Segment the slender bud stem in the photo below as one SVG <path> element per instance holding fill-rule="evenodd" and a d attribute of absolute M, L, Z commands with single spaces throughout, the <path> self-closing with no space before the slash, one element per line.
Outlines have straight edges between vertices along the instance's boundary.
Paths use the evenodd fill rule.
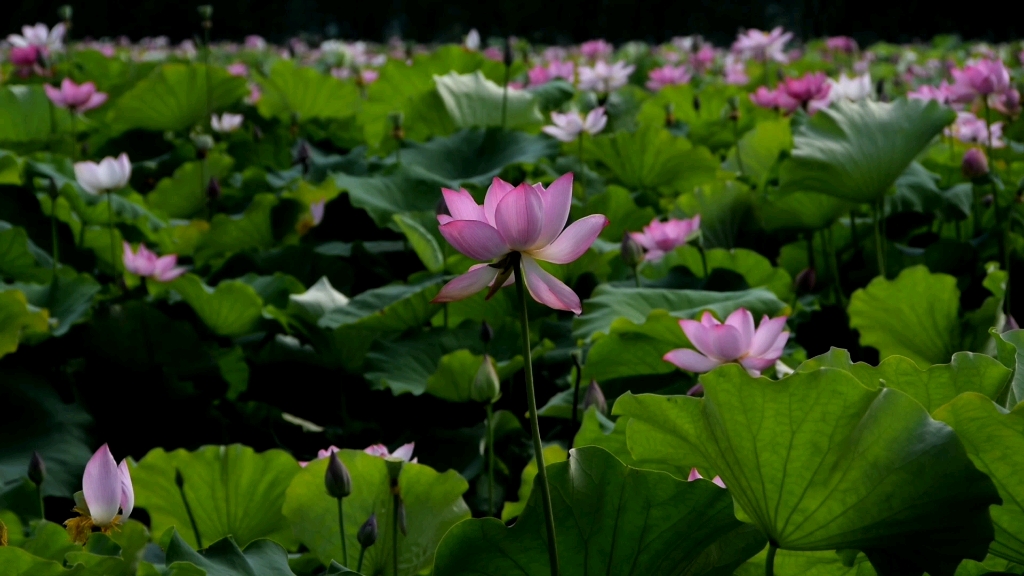
<path fill-rule="evenodd" d="M 362 571 L 362 567 L 366 549 L 365 547 L 361 548 L 358 560 L 357 567 L 357 572 L 361 573 Z"/>
<path fill-rule="evenodd" d="M 116 229 L 114 220 L 113 205 L 113 191 L 109 190 L 107 193 L 108 209 L 108 214 L 110 229 L 111 255 L 112 276 L 116 279 L 118 278 L 118 268 L 116 255 L 117 251 L 117 247 L 115 231 Z M 85 225 L 83 221 L 83 229 Z"/>
<path fill-rule="evenodd" d="M 343 498 L 337 498 L 339 521 L 339 530 L 341 539 L 343 558 L 343 565 L 348 566 L 347 545 L 345 532 L 344 521 Z"/>
<path fill-rule="evenodd" d="M 538 470 L 537 475 L 545 515 L 551 572 L 551 576 L 558 576 L 559 570 L 551 494 L 546 472 L 543 453 L 543 446 L 540 433 L 533 377 L 526 294 L 520 260 L 517 259 L 513 267 L 516 286 L 520 302 L 520 313 L 525 377 L 532 436 Z"/>
<path fill-rule="evenodd" d="M 769 546 L 766 558 L 765 569 L 765 576 L 774 576 L 774 564 L 775 558 L 778 548 L 773 544 L 769 543 Z"/>
<path fill-rule="evenodd" d="M 882 201 L 878 201 L 873 207 L 874 232 L 877 263 L 880 277 L 886 277 L 886 270 L 884 254 L 883 236 L 881 230 L 881 220 L 884 214 L 884 209 Z"/>
<path fill-rule="evenodd" d="M 393 496 L 392 541 L 393 576 L 398 576 L 399 572 L 398 551 L 399 517 L 400 495 L 396 492 Z"/>
<path fill-rule="evenodd" d="M 495 488 L 494 475 L 494 428 L 493 407 L 492 403 L 486 403 L 486 408 L 487 446 L 488 488 L 488 496 L 489 504 L 488 509 L 489 515 L 493 516 L 496 513 L 494 492 Z"/>
<path fill-rule="evenodd" d="M 197 545 L 197 549 L 202 549 L 203 546 L 199 529 L 192 510 L 184 490 L 184 479 L 179 469 L 176 469 L 175 480 L 177 486 L 186 510 L 187 515 L 194 533 Z"/>
<path fill-rule="evenodd" d="M 582 365 L 577 351 L 571 355 L 576 371 L 574 386 L 573 400 L 571 416 L 571 425 L 573 429 L 575 429 L 578 418 L 579 395 L 582 372 Z M 639 279 L 637 282 L 637 287 L 639 287 Z"/>

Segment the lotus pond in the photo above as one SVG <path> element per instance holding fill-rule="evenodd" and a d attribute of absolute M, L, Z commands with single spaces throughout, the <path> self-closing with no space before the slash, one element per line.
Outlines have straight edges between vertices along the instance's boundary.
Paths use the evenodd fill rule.
<path fill-rule="evenodd" d="M 293 40 L 278 46 L 252 35 L 242 43 L 217 42 L 209 7 L 196 41 L 75 39 L 70 22 L 26 26 L 0 49 L 0 576 L 628 575 L 1024 575 L 1024 335 L 1013 316 L 1024 297 L 1024 128 L 1018 83 L 1024 81 L 1021 44 L 987 45 L 942 36 L 923 44 L 858 46 L 852 38 L 798 39 L 782 30 L 742 32 L 730 47 L 687 36 L 664 44 L 546 46 L 469 34 L 461 45 Z"/>

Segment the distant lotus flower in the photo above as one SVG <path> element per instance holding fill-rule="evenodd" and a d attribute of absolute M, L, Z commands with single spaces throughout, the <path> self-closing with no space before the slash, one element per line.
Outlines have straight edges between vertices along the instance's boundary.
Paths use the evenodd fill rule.
<path fill-rule="evenodd" d="M 751 100 L 755 105 L 763 108 L 780 110 L 786 113 L 791 113 L 800 107 L 800 102 L 792 98 L 781 88 L 774 90 L 770 90 L 766 87 L 762 86 L 749 96 Z"/>
<path fill-rule="evenodd" d="M 552 77 L 547 67 L 538 65 L 530 69 L 528 72 L 529 85 L 536 86 L 544 84 L 550 81 Z"/>
<path fill-rule="evenodd" d="M 75 163 L 74 170 L 77 182 L 88 192 L 94 194 L 109 192 L 123 188 L 128 184 L 132 171 L 132 166 L 127 154 L 123 153 L 116 158 L 106 157 L 98 163 L 87 161 Z"/>
<path fill-rule="evenodd" d="M 649 79 L 645 86 L 650 90 L 657 91 L 667 86 L 688 84 L 693 74 L 687 66 L 677 66 L 667 65 L 659 68 L 653 69 L 649 72 Z"/>
<path fill-rule="evenodd" d="M 656 218 L 648 225 L 644 227 L 642 232 L 631 232 L 629 236 L 646 250 L 644 260 L 654 262 L 660 261 L 667 253 L 685 244 L 696 235 L 700 228 L 700 214 L 689 219 L 679 219 L 671 218 L 665 223 Z"/>
<path fill-rule="evenodd" d="M 249 83 L 249 95 L 245 97 L 244 101 L 248 104 L 253 105 L 259 102 L 262 96 L 261 90 L 258 84 L 254 83 Z"/>
<path fill-rule="evenodd" d="M 258 35 L 248 35 L 245 39 L 245 44 L 244 44 L 247 49 L 260 51 L 265 49 L 267 45 L 266 41 L 262 37 Z"/>
<path fill-rule="evenodd" d="M 955 81 L 953 87 L 955 100 L 963 102 L 971 102 L 975 96 L 986 96 L 990 94 L 1005 92 L 1010 89 L 1010 80 L 1009 71 L 1000 60 L 992 60 L 985 58 L 960 70 L 955 69 L 951 71 Z"/>
<path fill-rule="evenodd" d="M 565 228 L 572 200 L 572 173 L 567 173 L 545 188 L 539 184 L 531 185 L 524 183 L 516 187 L 496 177 L 487 191 L 483 206 L 478 205 L 467 191 L 442 190 L 450 215 L 438 214 L 441 234 L 461 253 L 476 260 L 491 262 L 497 260 L 495 265 L 477 264 L 464 274 L 447 283 L 432 302 L 440 303 L 462 300 L 490 286 L 494 291 L 513 282 L 512 275 L 517 253 L 520 258 L 526 287 L 534 300 L 553 309 L 571 311 L 578 315 L 582 312 L 581 300 L 569 287 L 540 267 L 536 260 L 565 264 L 575 261 L 588 250 L 608 221 L 605 216 L 597 214 L 584 217 Z"/>
<path fill-rule="evenodd" d="M 82 543 L 87 539 L 93 526 L 101 528 L 103 532 L 108 534 L 127 521 L 134 509 L 134 492 L 131 477 L 125 459 L 117 465 L 106 443 L 87 462 L 82 481 L 85 509 L 76 506 L 75 511 L 81 515 L 64 522 L 74 541 Z"/>
<path fill-rule="evenodd" d="M 230 75 L 238 77 L 247 77 L 249 73 L 249 70 L 247 65 L 241 62 L 236 62 L 227 66 L 227 71 Z"/>
<path fill-rule="evenodd" d="M 1001 148 L 1005 146 L 1002 136 L 1003 122 L 995 122 L 990 126 L 982 119 L 969 112 L 962 111 L 957 113 L 957 118 L 953 125 L 945 130 L 946 136 L 950 135 L 965 143 L 988 145 L 989 131 L 991 130 L 992 148 Z"/>
<path fill-rule="evenodd" d="M 733 62 L 727 62 L 725 66 L 725 75 L 724 80 L 727 85 L 744 86 L 748 84 L 750 80 L 746 71 L 746 67 L 744 63 L 740 61 Z"/>
<path fill-rule="evenodd" d="M 608 120 L 603 107 L 597 107 L 589 112 L 585 118 L 578 112 L 559 113 L 555 112 L 550 113 L 554 125 L 549 125 L 542 128 L 543 132 L 563 142 L 573 142 L 584 132 L 593 135 L 600 133 L 605 127 Z"/>
<path fill-rule="evenodd" d="M 415 442 L 412 442 L 401 446 L 393 452 L 389 452 L 388 448 L 382 444 L 375 444 L 368 447 L 364 450 L 365 453 L 387 459 L 394 459 L 401 460 L 405 462 L 417 463 L 417 458 L 412 457 L 415 446 Z"/>
<path fill-rule="evenodd" d="M 34 46 L 46 50 L 60 50 L 63 46 L 62 42 L 65 35 L 66 29 L 64 24 L 60 23 L 56 25 L 51 29 L 41 22 L 33 26 L 26 25 L 22 27 L 22 35 L 11 34 L 6 38 L 10 44 L 15 47 L 21 47 Z"/>
<path fill-rule="evenodd" d="M 739 35 L 732 46 L 732 51 L 748 59 L 753 59 L 763 62 L 771 60 L 785 64 L 788 60 L 784 50 L 786 45 L 792 37 L 793 33 L 785 32 L 781 27 L 777 27 L 768 33 L 754 28 Z"/>
<path fill-rule="evenodd" d="M 664 355 L 663 359 L 684 370 L 697 373 L 707 372 L 724 363 L 737 362 L 753 376 L 759 376 L 761 371 L 771 367 L 782 354 L 790 333 L 785 331 L 787 316 L 770 319 L 765 315 L 756 331 L 753 316 L 746 308 L 739 308 L 730 315 L 723 325 L 707 311 L 699 321 L 685 319 L 679 321 L 681 328 L 696 350 L 686 349 L 675 349 Z"/>
<path fill-rule="evenodd" d="M 368 68 L 360 71 L 360 79 L 363 85 L 369 85 L 375 82 L 379 79 L 379 73 L 377 70 Z"/>
<path fill-rule="evenodd" d="M 148 277 L 161 282 L 170 282 L 186 272 L 186 268 L 177 266 L 177 255 L 167 255 L 159 258 L 143 244 L 140 244 L 137 252 L 133 252 L 130 243 L 123 242 L 122 260 L 125 268 L 128 272 L 141 277 Z"/>
<path fill-rule="evenodd" d="M 556 78 L 560 78 L 573 83 L 575 76 L 575 64 L 571 61 L 561 61 L 555 60 L 548 63 L 548 71 L 552 79 Z"/>
<path fill-rule="evenodd" d="M 714 64 L 716 52 L 713 46 L 709 44 L 704 44 L 693 57 L 693 67 L 699 72 L 703 72 L 709 69 Z"/>
<path fill-rule="evenodd" d="M 839 100 L 859 101 L 872 98 L 874 88 L 869 74 L 865 74 L 851 78 L 842 73 L 838 80 L 829 80 L 831 87 L 829 95 L 832 101 Z"/>
<path fill-rule="evenodd" d="M 703 478 L 703 477 L 696 468 L 692 468 L 689 474 L 687 481 L 692 482 Z M 720 477 L 716 475 L 711 481 L 716 485 L 723 489 L 727 487 L 724 482 Z"/>
<path fill-rule="evenodd" d="M 614 50 L 614 46 L 603 39 L 597 39 L 584 42 L 580 45 L 580 53 L 586 58 L 592 60 L 602 59 L 606 58 L 612 54 Z"/>
<path fill-rule="evenodd" d="M 583 66 L 579 67 L 579 89 L 584 90 L 591 90 L 605 94 L 613 92 L 627 84 L 630 76 L 636 67 L 620 61 L 610 65 L 602 60 L 595 63 L 594 67 Z"/>
<path fill-rule="evenodd" d="M 846 36 L 838 36 L 834 37 L 831 37 L 826 40 L 826 48 L 831 51 L 847 53 L 852 53 L 856 51 L 858 47 L 857 43 L 853 38 Z"/>
<path fill-rule="evenodd" d="M 340 451 L 341 449 L 331 444 L 327 449 L 323 449 L 319 450 L 317 455 L 316 460 L 327 458 L 332 454 Z M 301 467 L 305 468 L 309 463 L 308 461 L 299 461 L 298 463 Z"/>
<path fill-rule="evenodd" d="M 481 44 L 481 38 L 479 32 L 474 28 L 469 31 L 465 38 L 464 43 L 465 48 L 472 51 L 479 51 Z"/>
<path fill-rule="evenodd" d="M 44 85 L 45 92 L 50 101 L 57 107 L 68 109 L 75 113 L 82 113 L 97 108 L 107 101 L 108 95 L 102 92 L 97 92 L 94 82 L 88 82 L 78 85 L 69 78 L 64 78 L 59 89 L 48 84 Z"/>
<path fill-rule="evenodd" d="M 952 103 L 952 95 L 950 87 L 946 81 L 942 81 L 939 86 L 923 85 L 912 91 L 907 94 L 908 99 L 926 101 L 935 101 L 947 106 Z"/>
<path fill-rule="evenodd" d="M 241 127 L 245 119 L 244 115 L 225 112 L 219 116 L 215 114 L 211 116 L 210 124 L 213 131 L 220 133 L 227 133 L 232 132 Z"/>
<path fill-rule="evenodd" d="M 12 47 L 10 51 L 10 59 L 12 63 L 18 70 L 20 76 L 25 77 L 30 75 L 36 68 L 39 63 L 41 52 L 40 48 L 33 46 L 26 46 L 22 47 Z"/>
<path fill-rule="evenodd" d="M 974 179 L 982 177 L 989 173 L 989 169 L 988 160 L 983 150 L 976 148 L 970 148 L 963 154 L 961 169 L 964 176 L 969 179 Z"/>
<path fill-rule="evenodd" d="M 504 59 L 504 51 L 498 47 L 492 46 L 487 48 L 483 51 L 483 55 L 490 60 L 498 62 L 502 62 Z"/>
<path fill-rule="evenodd" d="M 780 90 L 806 108 L 810 110 L 810 104 L 815 101 L 827 104 L 831 88 L 828 77 L 823 73 L 809 73 L 799 78 L 786 78 L 780 86 Z"/>
<path fill-rule="evenodd" d="M 1001 93 L 991 94 L 987 97 L 990 107 L 1007 116 L 1016 116 L 1021 110 L 1021 96 L 1018 90 L 1014 89 L 1010 89 Z"/>
<path fill-rule="evenodd" d="M 313 225 L 316 226 L 320 224 L 324 218 L 326 201 L 325 200 L 321 200 L 310 205 L 310 211 L 313 221 Z"/>

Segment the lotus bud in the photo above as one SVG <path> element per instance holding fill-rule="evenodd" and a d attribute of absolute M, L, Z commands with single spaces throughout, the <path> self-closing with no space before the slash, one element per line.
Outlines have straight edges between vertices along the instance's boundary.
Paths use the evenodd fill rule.
<path fill-rule="evenodd" d="M 308 173 L 311 155 L 308 143 L 304 140 L 300 142 L 296 148 L 293 161 L 293 165 L 301 165 L 303 168 L 303 174 Z"/>
<path fill-rule="evenodd" d="M 480 338 L 482 342 L 486 345 L 490 343 L 493 339 L 494 335 L 494 330 L 488 322 L 484 321 L 481 324 L 480 334 Z"/>
<path fill-rule="evenodd" d="M 406 510 L 403 501 L 399 495 L 396 499 L 398 528 L 403 536 L 407 536 L 407 527 Z"/>
<path fill-rule="evenodd" d="M 690 388 L 687 392 L 687 396 L 696 397 L 704 395 L 704 389 L 703 385 L 698 383 Z"/>
<path fill-rule="evenodd" d="M 811 292 L 815 289 L 817 279 L 815 269 L 812 267 L 808 267 L 798 273 L 794 281 L 797 292 L 802 294 Z"/>
<path fill-rule="evenodd" d="M 1005 322 L 1002 331 L 1003 333 L 1008 332 L 1014 330 L 1019 330 L 1020 328 L 1014 317 L 1010 314 L 1007 314 Z"/>
<path fill-rule="evenodd" d="M 332 452 L 330 456 L 327 468 L 325 474 L 325 486 L 329 495 L 337 499 L 341 499 L 350 495 L 352 491 L 352 482 L 350 474 L 346 467 L 338 457 L 336 452 Z"/>
<path fill-rule="evenodd" d="M 209 29 L 212 25 L 212 19 L 213 9 L 212 5 L 201 5 L 197 7 L 197 11 L 203 20 L 202 27 Z"/>
<path fill-rule="evenodd" d="M 629 268 L 634 269 L 644 260 L 644 249 L 628 232 L 624 232 L 621 244 L 620 255 L 623 261 Z"/>
<path fill-rule="evenodd" d="M 388 115 L 392 125 L 392 135 L 394 139 L 401 143 L 405 140 L 404 123 L 404 114 L 401 112 L 394 112 Z"/>
<path fill-rule="evenodd" d="M 595 406 L 598 412 L 607 416 L 607 402 L 602 390 L 601 389 L 596 380 L 592 380 L 586 391 L 583 402 L 583 411 L 587 410 L 590 406 Z"/>
<path fill-rule="evenodd" d="M 63 5 L 58 8 L 58 14 L 61 19 L 66 23 L 71 21 L 73 14 L 73 10 L 72 6 L 68 5 Z"/>
<path fill-rule="evenodd" d="M 215 175 L 209 180 L 206 192 L 208 199 L 212 200 L 216 200 L 220 198 L 222 194 L 222 189 L 218 179 Z"/>
<path fill-rule="evenodd" d="M 964 153 L 961 166 L 962 173 L 964 177 L 972 180 L 986 176 L 989 172 L 989 167 L 988 160 L 983 150 L 979 148 L 971 148 Z"/>
<path fill-rule="evenodd" d="M 692 104 L 695 112 L 699 113 L 701 108 L 701 101 L 698 95 L 694 95 Z"/>
<path fill-rule="evenodd" d="M 180 491 L 184 485 L 184 480 L 179 468 L 175 468 L 175 484 Z"/>
<path fill-rule="evenodd" d="M 359 529 L 357 533 L 357 540 L 362 548 L 365 549 L 374 545 L 378 537 L 378 525 L 375 513 L 371 515 L 363 525 Z"/>
<path fill-rule="evenodd" d="M 46 477 L 46 465 L 41 455 L 37 452 L 34 451 L 28 467 L 28 478 L 38 487 L 42 484 Z"/>
<path fill-rule="evenodd" d="M 207 134 L 191 134 L 191 139 L 197 150 L 197 155 L 200 159 L 205 158 L 208 151 L 213 148 L 215 143 L 213 137 Z"/>
<path fill-rule="evenodd" d="M 728 99 L 729 109 L 730 107 L 729 119 L 734 122 L 737 122 L 739 119 L 739 102 L 737 96 L 733 96 Z"/>
<path fill-rule="evenodd" d="M 506 68 L 511 67 L 514 61 L 514 54 L 510 38 L 506 37 L 504 41 L 503 62 Z"/>
<path fill-rule="evenodd" d="M 473 401 L 484 403 L 492 403 L 497 400 L 500 395 L 500 379 L 498 375 L 494 359 L 489 355 L 485 354 L 482 362 L 476 374 L 470 390 L 470 396 Z"/>

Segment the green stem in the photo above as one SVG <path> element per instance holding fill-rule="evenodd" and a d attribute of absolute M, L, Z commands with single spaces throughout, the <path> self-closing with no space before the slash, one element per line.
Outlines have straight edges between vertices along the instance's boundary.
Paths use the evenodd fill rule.
<path fill-rule="evenodd" d="M 510 66 L 505 65 L 505 70 L 501 114 L 501 122 L 502 130 L 506 129 L 507 106 L 508 94 L 508 85 L 510 74 Z"/>
<path fill-rule="evenodd" d="M 641 288 L 641 281 L 639 277 L 639 264 L 633 269 L 634 273 L 634 278 L 635 284 L 637 288 Z"/>
<path fill-rule="evenodd" d="M 488 484 L 489 515 L 493 516 L 496 512 L 494 494 L 495 485 L 494 480 L 494 447 L 493 412 L 492 403 L 486 404 L 487 448 Z"/>
<path fill-rule="evenodd" d="M 516 287 L 520 302 L 520 314 L 524 363 L 525 380 L 531 429 L 543 506 L 545 515 L 551 576 L 559 576 L 559 565 L 557 553 L 552 501 L 544 462 L 543 447 L 540 433 L 534 385 L 527 306 L 527 299 L 521 263 L 518 258 L 513 264 Z"/>
<path fill-rule="evenodd" d="M 733 128 L 734 138 L 736 142 L 736 155 L 737 163 L 739 170 L 741 176 L 745 176 L 745 171 L 742 159 L 740 147 L 740 136 L 738 126 L 738 119 L 734 119 L 732 122 Z"/>
<path fill-rule="evenodd" d="M 882 216 L 881 201 L 878 201 L 873 207 L 874 233 L 875 247 L 877 263 L 880 277 L 886 277 L 886 269 L 885 264 L 883 239 L 881 229 L 881 218 Z"/>
<path fill-rule="evenodd" d="M 576 360 L 574 355 L 574 362 L 576 365 L 576 375 L 575 377 L 572 410 L 571 415 L 571 425 L 573 429 L 575 429 L 578 418 L 579 396 L 582 373 L 582 367 Z M 639 286 L 639 280 L 638 282 L 638 288 Z"/>
<path fill-rule="evenodd" d="M 183 503 L 192 528 L 194 533 L 198 550 L 203 548 L 200 532 L 191 507 L 184 491 L 184 480 L 179 470 L 176 469 L 176 480 Z"/>
<path fill-rule="evenodd" d="M 704 280 L 706 281 L 709 275 L 706 255 L 705 250 L 703 244 L 703 236 L 702 234 L 697 244 L 697 248 L 699 252 L 701 259 L 702 264 L 703 276 Z"/>
<path fill-rule="evenodd" d="M 393 576 L 399 576 L 398 547 L 398 520 L 400 501 L 400 496 L 396 493 L 393 497 L 392 537 L 392 549 L 393 571 Z"/>
<path fill-rule="evenodd" d="M 52 196 L 51 201 L 51 212 L 50 216 L 51 230 L 52 250 L 54 281 L 56 277 L 56 272 L 59 267 L 59 240 L 56 213 L 56 208 L 57 198 Z"/>
<path fill-rule="evenodd" d="M 831 228 L 826 228 L 823 232 L 827 250 L 830 257 L 830 262 L 832 269 L 832 273 L 834 280 L 833 286 L 835 290 L 837 300 L 845 310 L 846 306 L 846 299 L 841 284 L 838 260 Z"/>
<path fill-rule="evenodd" d="M 107 195 L 108 207 L 108 216 L 110 228 L 111 256 L 112 274 L 116 280 L 118 276 L 118 269 L 116 255 L 116 248 L 117 250 L 115 231 L 116 229 L 114 220 L 112 200 L 113 191 L 108 191 Z"/>
<path fill-rule="evenodd" d="M 357 567 L 357 572 L 361 573 L 362 571 L 362 567 L 366 548 L 362 546 L 359 556 Z"/>
<path fill-rule="evenodd" d="M 774 576 L 774 563 L 776 555 L 778 548 L 773 544 L 769 543 L 769 546 L 766 558 L 765 565 L 765 576 Z"/>
<path fill-rule="evenodd" d="M 338 505 L 339 525 L 339 529 L 341 540 L 343 556 L 343 565 L 348 567 L 347 545 L 345 532 L 344 521 L 343 502 L 343 498 L 338 498 L 337 501 Z"/>
<path fill-rule="evenodd" d="M 45 521 L 45 509 L 42 488 L 42 483 L 37 484 L 37 492 L 39 504 L 40 514 L 40 519 Z"/>

